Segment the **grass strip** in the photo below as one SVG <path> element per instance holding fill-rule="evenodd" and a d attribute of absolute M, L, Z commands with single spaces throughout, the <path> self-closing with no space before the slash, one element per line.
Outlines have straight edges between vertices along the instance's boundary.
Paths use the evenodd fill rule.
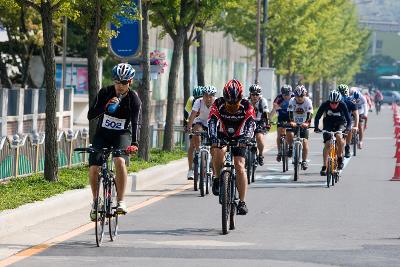
<path fill-rule="evenodd" d="M 69 190 L 85 188 L 88 184 L 88 166 L 81 166 L 76 167 L 59 169 L 59 180 L 56 182 L 50 182 L 45 180 L 42 173 L 9 180 L 8 182 L 0 184 L 0 211 L 10 209 L 14 209 L 22 205 L 42 200 Z M 159 149 L 152 149 L 150 153 L 150 160 L 147 162 L 140 159 L 136 156 L 131 158 L 130 166 L 128 168 L 128 172 L 134 172 L 158 165 L 167 163 L 171 161 L 183 158 L 186 154 L 184 150 L 177 149 L 171 152 L 166 152 Z"/>

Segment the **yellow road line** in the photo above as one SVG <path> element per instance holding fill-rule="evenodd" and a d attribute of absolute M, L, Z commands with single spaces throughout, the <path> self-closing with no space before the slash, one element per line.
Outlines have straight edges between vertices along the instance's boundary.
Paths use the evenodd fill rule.
<path fill-rule="evenodd" d="M 44 251 L 50 247 L 58 244 L 81 234 L 85 232 L 94 228 L 94 224 L 92 222 L 81 226 L 71 231 L 51 239 L 50 239 L 43 243 L 26 249 L 19 252 L 3 260 L 0 260 L 0 267 L 6 266 L 10 265 L 27 258 L 35 255 Z M 128 208 L 128 213 L 133 212 L 137 210 L 147 206 L 164 199 L 169 196 L 177 194 L 186 190 L 192 187 L 192 184 L 188 184 L 171 191 L 169 191 L 151 198 L 144 201 Z"/>

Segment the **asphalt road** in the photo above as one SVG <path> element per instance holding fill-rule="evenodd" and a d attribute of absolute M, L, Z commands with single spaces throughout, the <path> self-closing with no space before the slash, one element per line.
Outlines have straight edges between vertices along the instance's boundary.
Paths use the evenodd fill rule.
<path fill-rule="evenodd" d="M 394 266 L 400 266 L 400 182 L 389 181 L 394 172 L 395 162 L 393 156 L 395 151 L 393 133 L 392 112 L 386 105 L 380 115 L 370 114 L 369 123 L 363 148 L 357 156 L 347 161 L 339 183 L 333 187 L 327 189 L 325 177 L 318 176 L 322 160 L 322 135 L 310 134 L 310 165 L 307 171 L 302 171 L 299 182 L 292 182 L 292 170 L 285 174 L 280 173 L 281 165 L 274 161 L 276 150 L 267 151 L 266 165 L 258 170 L 256 182 L 250 186 L 247 200 L 249 215 L 237 217 L 237 229 L 226 235 L 221 235 L 221 209 L 216 197 L 210 195 L 204 198 L 199 197 L 197 192 L 186 190 L 135 211 L 121 218 L 120 227 L 120 235 L 115 242 L 105 242 L 101 248 L 95 247 L 95 238 L 93 229 L 50 247 L 37 254 L 17 262 L 14 266 L 212 266 Z"/>

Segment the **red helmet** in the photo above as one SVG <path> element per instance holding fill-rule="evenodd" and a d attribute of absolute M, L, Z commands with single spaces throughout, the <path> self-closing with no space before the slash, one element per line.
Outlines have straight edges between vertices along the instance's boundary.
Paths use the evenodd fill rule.
<path fill-rule="evenodd" d="M 232 104 L 234 104 L 238 102 L 242 99 L 243 89 L 243 87 L 241 83 L 237 80 L 233 79 L 233 80 L 228 81 L 224 87 L 223 94 L 224 99 L 227 103 Z"/>

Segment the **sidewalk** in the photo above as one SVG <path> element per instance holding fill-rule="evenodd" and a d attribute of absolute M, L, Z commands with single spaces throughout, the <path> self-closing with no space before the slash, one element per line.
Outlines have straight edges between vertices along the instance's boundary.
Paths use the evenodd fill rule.
<path fill-rule="evenodd" d="M 13 210 L 8 210 L 0 213 L 0 260 L 8 257 L 18 252 L 41 243 L 89 223 L 89 214 L 91 198 L 90 188 L 69 191 L 57 196 L 41 201 L 25 205 Z M 129 209 L 150 199 L 162 200 L 162 195 L 177 189 L 192 188 L 192 181 L 186 180 L 187 164 L 187 157 L 179 160 L 171 162 L 165 165 L 160 165 L 135 173 L 129 174 L 125 200 Z M 276 146 L 275 143 L 276 133 L 272 133 L 266 135 L 267 146 L 265 152 Z M 120 222 L 122 230 L 123 228 L 123 216 Z M 193 196 L 200 195 L 196 191 Z"/>

